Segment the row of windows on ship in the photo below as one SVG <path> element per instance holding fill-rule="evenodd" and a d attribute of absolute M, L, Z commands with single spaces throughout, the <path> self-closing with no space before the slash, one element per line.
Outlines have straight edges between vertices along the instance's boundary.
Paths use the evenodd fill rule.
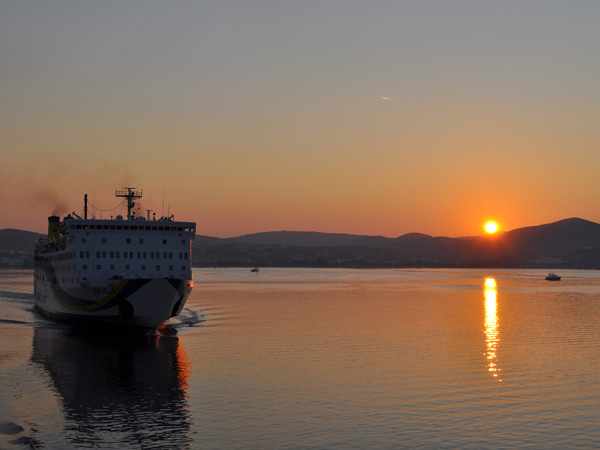
<path fill-rule="evenodd" d="M 96 251 L 96 258 L 98 259 L 102 258 L 121 259 L 121 251 Z M 161 252 L 143 252 L 137 251 L 137 259 L 148 259 L 148 254 L 150 255 L 150 259 L 161 259 Z M 124 259 L 134 259 L 134 252 L 129 252 L 123 251 L 122 254 Z M 80 259 L 90 259 L 90 251 L 80 251 Z M 179 252 L 178 256 L 180 260 L 188 260 L 189 256 L 188 253 Z M 163 252 L 163 256 L 162 259 L 173 259 L 173 252 Z"/>
<path fill-rule="evenodd" d="M 156 231 L 189 232 L 194 232 L 194 227 L 168 226 L 146 225 L 118 225 L 82 224 L 78 224 L 74 225 L 72 224 L 68 227 L 71 229 L 88 229 L 92 230 L 96 229 L 113 230 L 139 230 Z"/>
<path fill-rule="evenodd" d="M 76 266 L 74 265 L 68 264 L 61 267 L 56 267 L 54 271 L 63 273 L 66 272 L 76 271 Z M 137 263 L 134 267 L 134 271 L 138 267 L 143 271 L 149 270 L 145 264 L 137 265 Z M 82 264 L 81 266 L 82 270 L 86 271 L 89 269 L 93 269 L 94 265 Z M 98 271 L 102 270 L 102 264 L 96 264 L 94 269 Z M 188 271 L 189 267 L 186 265 L 181 265 L 181 271 Z M 124 265 L 124 269 L 127 271 L 131 270 L 130 264 L 124 264 Z M 155 267 L 156 271 L 161 271 L 161 265 L 156 263 Z M 36 268 L 40 268 L 44 266 L 42 266 L 41 262 L 36 261 Z M 168 265 L 168 270 L 173 271 L 175 270 L 173 265 Z M 109 266 L 110 270 L 115 270 L 115 264 L 110 264 Z M 119 265 L 121 268 L 123 266 Z"/>
<path fill-rule="evenodd" d="M 134 259 L 134 254 L 136 254 L 138 259 L 148 259 L 148 253 L 151 259 L 161 259 L 161 252 L 153 252 L 139 251 L 135 252 L 119 251 L 96 251 L 96 258 L 103 258 L 120 259 L 122 254 L 123 259 Z M 72 260 L 75 256 L 75 252 L 67 252 L 62 254 L 48 255 L 46 258 L 51 261 L 59 261 Z M 185 252 L 178 252 L 178 260 L 189 260 L 189 253 Z M 80 251 L 79 254 L 80 259 L 90 259 L 90 251 Z M 162 252 L 162 259 L 173 259 L 173 252 Z"/>
<path fill-rule="evenodd" d="M 142 264 L 140 267 L 142 271 L 150 270 L 152 269 L 147 269 L 146 265 Z M 97 263 L 96 268 L 97 272 L 98 271 L 102 270 L 102 265 Z M 82 267 L 83 271 L 88 270 L 88 265 L 83 263 Z M 161 266 L 156 264 L 155 268 L 156 272 L 161 270 Z M 169 271 L 174 271 L 174 267 L 171 265 L 169 265 L 168 268 Z M 182 271 L 186 271 L 188 267 L 184 266 L 180 266 Z M 110 270 L 115 270 L 115 266 L 116 265 L 112 264 L 110 266 Z M 125 266 L 125 270 L 130 270 L 130 266 L 131 265 L 127 264 Z"/>
<path fill-rule="evenodd" d="M 86 237 L 82 237 L 81 239 L 81 243 L 83 244 L 87 243 L 87 241 Z M 102 244 L 107 244 L 107 238 L 103 236 L 102 240 Z M 168 244 L 168 240 L 163 238 L 162 242 L 163 246 Z M 188 244 L 188 240 L 182 240 L 180 244 L 184 245 Z M 131 238 L 126 238 L 126 244 L 131 244 Z M 139 244 L 144 244 L 144 238 L 139 238 Z"/>

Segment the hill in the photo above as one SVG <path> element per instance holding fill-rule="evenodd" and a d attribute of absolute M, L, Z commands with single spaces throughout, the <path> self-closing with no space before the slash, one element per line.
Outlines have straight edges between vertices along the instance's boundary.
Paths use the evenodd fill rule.
<path fill-rule="evenodd" d="M 275 231 L 273 232 L 264 232 L 246 235 L 227 239 L 228 241 L 233 242 L 251 244 L 274 245 L 299 246 L 343 246 L 376 247 L 392 245 L 393 239 L 380 236 L 359 235 L 313 232 L 289 231 Z M 432 237 L 431 236 L 419 233 L 409 233 L 395 239 L 401 241 L 410 241 L 419 239 Z"/>
<path fill-rule="evenodd" d="M 14 229 L 4 229 L 0 231 L 0 267 L 33 267 L 33 249 L 36 242 L 42 235 L 38 233 Z"/>
<path fill-rule="evenodd" d="M 198 235 L 193 242 L 193 265 L 198 266 L 234 267 L 239 266 L 321 267 L 447 267 L 564 268 L 600 269 L 600 224 L 579 218 L 571 218 L 552 223 L 522 228 L 495 235 L 459 238 L 435 237 L 419 233 L 411 233 L 395 238 L 346 234 L 291 231 L 265 232 L 224 239 Z M 32 266 L 34 242 L 42 235 L 22 230 L 5 229 L 0 231 L 0 267 L 28 267 Z"/>
<path fill-rule="evenodd" d="M 395 238 L 326 233 L 285 231 L 261 233 L 220 240 L 218 244 L 202 245 L 198 242 L 194 242 L 194 264 L 201 266 L 291 266 L 347 267 L 506 267 L 575 268 L 600 269 L 600 224 L 577 218 L 571 218 L 548 224 L 518 229 L 501 234 L 462 238 L 434 237 L 418 233 L 412 233 Z"/>

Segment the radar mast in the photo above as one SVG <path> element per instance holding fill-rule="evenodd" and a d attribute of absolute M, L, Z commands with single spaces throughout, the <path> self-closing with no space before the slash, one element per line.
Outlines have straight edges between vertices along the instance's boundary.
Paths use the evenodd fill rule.
<path fill-rule="evenodd" d="M 127 199 L 127 219 L 132 221 L 132 210 L 135 205 L 134 199 L 138 199 L 142 197 L 142 191 L 136 191 L 134 187 L 125 187 L 121 190 L 117 190 L 115 194 L 116 197 L 122 197 Z"/>

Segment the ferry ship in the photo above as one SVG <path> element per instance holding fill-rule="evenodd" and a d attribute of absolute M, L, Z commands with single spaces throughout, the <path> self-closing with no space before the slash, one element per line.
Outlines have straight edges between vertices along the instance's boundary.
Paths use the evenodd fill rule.
<path fill-rule="evenodd" d="M 61 219 L 56 216 L 48 217 L 48 239 L 40 239 L 35 248 L 34 289 L 35 306 L 44 314 L 60 321 L 75 321 L 79 323 L 100 323 L 107 326 L 133 328 L 146 331 L 158 328 L 165 321 L 180 314 L 193 288 L 191 242 L 195 237 L 196 223 L 175 221 L 172 216 L 152 219 L 134 215 L 134 201 L 142 197 L 142 192 L 130 187 L 115 191 L 116 197 L 123 197 L 127 203 L 127 217 L 119 216 L 109 219 L 87 219 L 87 194 L 84 198 L 84 217 L 72 213 Z"/>

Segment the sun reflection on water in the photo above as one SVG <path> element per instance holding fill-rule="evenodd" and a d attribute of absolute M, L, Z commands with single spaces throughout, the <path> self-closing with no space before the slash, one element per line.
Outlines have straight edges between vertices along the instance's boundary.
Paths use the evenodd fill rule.
<path fill-rule="evenodd" d="M 497 365 L 497 350 L 500 342 L 499 327 L 499 323 L 497 311 L 497 293 L 496 282 L 494 278 L 486 278 L 484 286 L 485 326 L 487 369 L 496 379 L 500 370 Z"/>

